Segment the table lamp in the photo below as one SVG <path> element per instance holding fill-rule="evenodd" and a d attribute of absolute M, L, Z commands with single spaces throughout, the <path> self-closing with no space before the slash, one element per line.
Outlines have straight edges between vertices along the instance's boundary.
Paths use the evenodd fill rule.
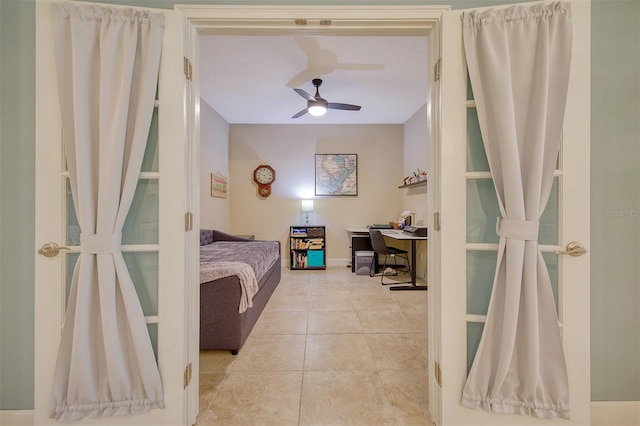
<path fill-rule="evenodd" d="M 309 212 L 313 212 L 314 209 L 313 200 L 302 200 L 301 203 L 301 211 L 306 213 L 306 221 L 305 225 L 309 225 Z"/>

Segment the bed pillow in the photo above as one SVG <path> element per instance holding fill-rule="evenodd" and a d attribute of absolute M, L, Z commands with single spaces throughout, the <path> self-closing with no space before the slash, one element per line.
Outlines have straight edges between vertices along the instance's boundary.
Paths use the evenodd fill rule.
<path fill-rule="evenodd" d="M 213 230 L 205 229 L 201 229 L 200 232 L 200 246 L 208 245 L 209 244 L 213 243 L 213 234 L 214 234 Z"/>

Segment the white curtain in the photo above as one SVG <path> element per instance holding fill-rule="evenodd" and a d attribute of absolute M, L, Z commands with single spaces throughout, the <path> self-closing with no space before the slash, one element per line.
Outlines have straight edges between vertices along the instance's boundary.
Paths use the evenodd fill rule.
<path fill-rule="evenodd" d="M 567 92 L 571 52 L 571 23 L 569 5 L 562 2 L 529 6 L 517 6 L 499 10 L 473 11 L 463 16 L 463 34 L 465 51 L 481 130 L 502 217 L 496 221 L 499 238 L 497 267 L 484 332 L 462 395 L 462 405 L 473 408 L 481 408 L 491 412 L 526 414 L 542 418 L 569 417 L 568 380 L 557 315 L 549 275 L 538 244 L 539 219 L 545 208 L 552 188 L 554 170 L 558 156 Z"/>
<path fill-rule="evenodd" d="M 81 230 L 81 252 L 75 267 L 55 372 L 50 416 L 60 421 L 73 421 L 86 416 L 96 417 L 139 413 L 164 406 L 161 380 L 141 307 L 121 251 L 121 232 L 136 189 L 153 112 L 164 26 L 164 15 L 145 11 L 66 3 L 52 5 L 56 66 L 65 152 L 75 210 Z"/>

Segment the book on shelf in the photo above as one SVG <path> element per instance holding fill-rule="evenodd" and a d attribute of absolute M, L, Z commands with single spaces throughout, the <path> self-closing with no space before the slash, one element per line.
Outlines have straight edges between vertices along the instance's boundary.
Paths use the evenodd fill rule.
<path fill-rule="evenodd" d="M 294 228 L 292 228 L 291 231 L 291 236 L 296 237 L 305 237 L 307 236 L 307 232 L 305 228 L 300 229 Z"/>

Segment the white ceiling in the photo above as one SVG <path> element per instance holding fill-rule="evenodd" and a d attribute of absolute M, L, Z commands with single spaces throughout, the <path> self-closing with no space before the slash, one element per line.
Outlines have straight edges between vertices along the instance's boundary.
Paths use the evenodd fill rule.
<path fill-rule="evenodd" d="M 200 83 L 201 97 L 230 124 L 373 124 L 404 123 L 426 102 L 429 88 L 427 76 L 428 63 L 427 40 L 426 36 L 361 36 L 355 37 L 333 36 L 316 37 L 306 36 L 239 36 L 218 35 L 200 37 Z M 317 77 L 324 79 L 319 94 L 329 102 L 356 104 L 363 108 L 359 111 L 328 110 L 324 117 L 313 117 L 308 114 L 296 119 L 290 117 L 306 107 L 306 101 L 292 89 L 299 88 L 314 96 L 315 90 L 310 80 Z"/>

